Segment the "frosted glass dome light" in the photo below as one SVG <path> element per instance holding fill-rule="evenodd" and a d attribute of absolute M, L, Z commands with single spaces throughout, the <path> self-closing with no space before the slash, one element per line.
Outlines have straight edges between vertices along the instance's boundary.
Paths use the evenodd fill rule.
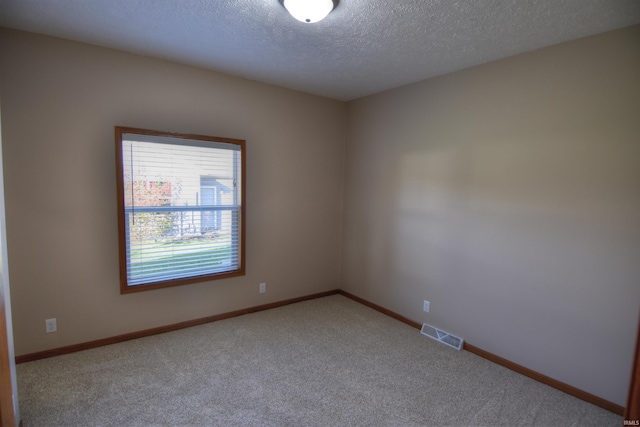
<path fill-rule="evenodd" d="M 334 6 L 333 0 L 284 0 L 283 5 L 295 19 L 305 23 L 314 23 L 322 20 L 333 10 Z"/>

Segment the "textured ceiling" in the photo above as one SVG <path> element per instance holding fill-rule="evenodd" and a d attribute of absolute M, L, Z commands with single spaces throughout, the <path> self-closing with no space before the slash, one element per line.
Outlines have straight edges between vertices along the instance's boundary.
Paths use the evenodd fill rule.
<path fill-rule="evenodd" d="M 438 75 L 569 40 L 640 23 L 640 0 L 341 0 L 338 6 L 325 20 L 315 24 L 304 24 L 293 19 L 277 0 L 0 0 L 0 26 L 60 37 L 167 59 L 341 100 L 350 100 Z"/>

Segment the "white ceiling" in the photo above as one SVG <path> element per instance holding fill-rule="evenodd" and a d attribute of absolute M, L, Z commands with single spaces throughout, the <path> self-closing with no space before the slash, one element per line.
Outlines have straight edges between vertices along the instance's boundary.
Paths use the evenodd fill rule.
<path fill-rule="evenodd" d="M 277 0 L 0 0 L 0 26 L 24 30 L 167 59 L 341 100 L 350 100 L 453 71 L 569 40 L 640 23 L 640 0 L 340 0 L 338 7 L 323 21 L 315 24 L 303 24 L 293 19 Z"/>

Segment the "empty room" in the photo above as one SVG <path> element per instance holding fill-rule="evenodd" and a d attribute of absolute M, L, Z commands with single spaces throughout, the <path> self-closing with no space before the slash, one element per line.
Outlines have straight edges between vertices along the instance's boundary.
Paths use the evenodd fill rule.
<path fill-rule="evenodd" d="M 640 372 L 637 366 L 640 301 L 640 2 L 636 0 L 411 0 L 392 2 L 356 0 L 0 0 L 0 249 L 0 418 L 2 426 L 493 426 L 640 425 Z"/>

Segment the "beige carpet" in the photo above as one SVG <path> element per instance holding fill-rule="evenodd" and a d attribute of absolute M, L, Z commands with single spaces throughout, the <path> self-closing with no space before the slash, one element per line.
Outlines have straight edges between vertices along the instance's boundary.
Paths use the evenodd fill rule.
<path fill-rule="evenodd" d="M 457 351 L 421 335 L 419 331 L 342 296 L 336 295 L 169 333 L 86 351 L 18 365 L 19 401 L 24 426 L 367 426 L 430 426 L 443 425 L 466 426 L 621 426 L 621 417 L 515 373 L 465 351 Z"/>

